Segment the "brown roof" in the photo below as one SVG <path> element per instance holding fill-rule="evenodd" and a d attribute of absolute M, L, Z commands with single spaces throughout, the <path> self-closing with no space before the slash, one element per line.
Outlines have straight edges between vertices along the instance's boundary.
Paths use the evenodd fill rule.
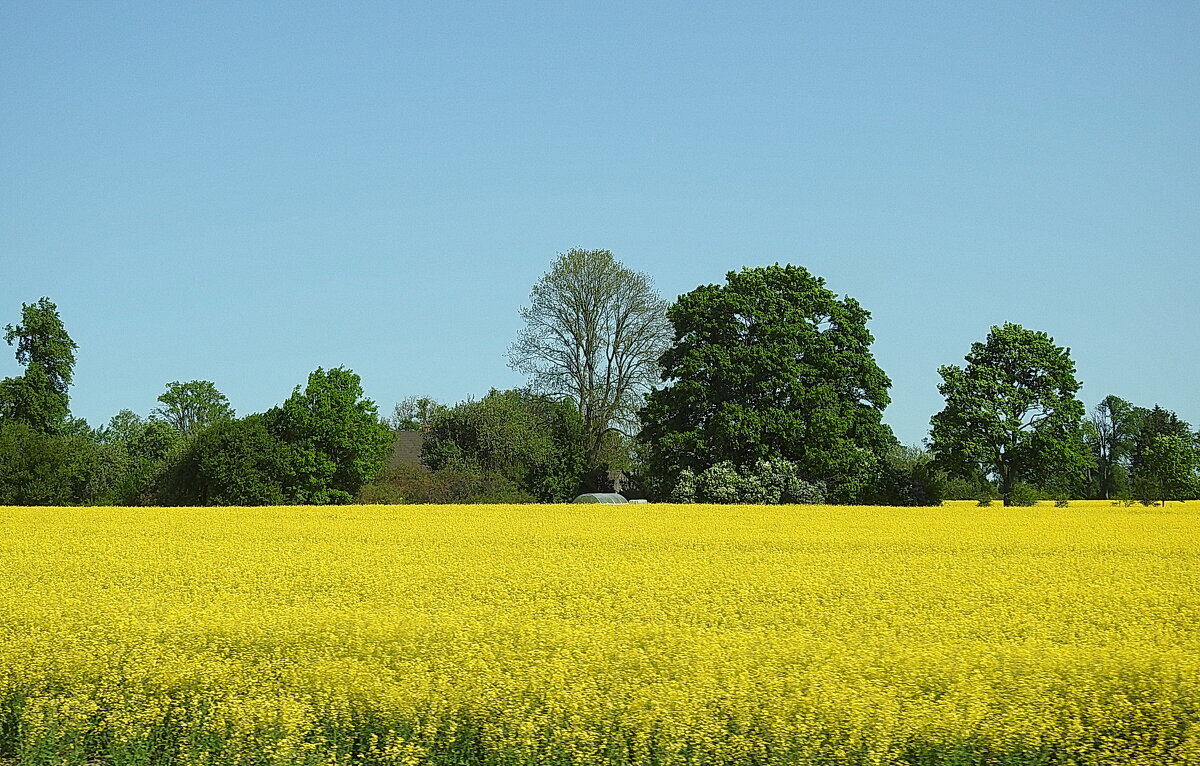
<path fill-rule="evenodd" d="M 393 468 L 403 465 L 421 465 L 421 452 L 424 441 L 424 434 L 419 431 L 396 431 L 396 439 L 391 456 L 388 461 L 388 466 Z"/>

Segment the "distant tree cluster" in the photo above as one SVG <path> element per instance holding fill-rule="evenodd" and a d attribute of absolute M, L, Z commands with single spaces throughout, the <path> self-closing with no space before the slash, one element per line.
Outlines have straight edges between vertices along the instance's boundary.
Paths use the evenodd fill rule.
<path fill-rule="evenodd" d="M 0 504 L 27 505 L 243 505 L 351 502 L 364 484 L 378 474 L 393 443 L 392 431 L 379 420 L 374 403 L 364 399 L 358 375 L 341 368 L 313 371 L 304 390 L 298 387 L 280 407 L 238 419 L 228 400 L 211 381 L 169 382 L 146 419 L 127 409 L 115 414 L 106 426 L 95 429 L 70 415 L 68 390 L 72 380 L 76 344 L 70 339 L 52 302 L 45 298 L 23 307 L 21 324 L 6 326 L 6 341 L 17 342 L 17 359 L 27 368 L 23 377 L 0 380 Z"/>
<path fill-rule="evenodd" d="M 728 272 L 724 284 L 703 285 L 667 303 L 648 276 L 625 268 L 609 251 L 573 249 L 555 258 L 519 313 L 526 324 L 508 351 L 509 366 L 528 375 L 528 386 L 447 405 L 426 396 L 409 396 L 382 418 L 352 370 L 318 368 L 277 407 L 239 418 L 212 381 L 171 381 L 146 418 L 126 409 L 95 430 L 69 412 L 76 347 L 49 299 L 22 306 L 21 321 L 4 329 L 25 374 L 0 381 L 0 504 L 220 505 L 382 503 L 564 502 L 582 492 L 601 491 L 672 502 L 934 505 L 945 499 L 1001 500 L 1019 506 L 1043 499 L 1096 498 L 1149 504 L 1200 497 L 1200 434 L 1169 409 L 1138 406 L 1110 394 L 1087 415 L 1070 352 L 1046 334 L 1011 323 L 996 326 L 956 364 L 939 368 L 944 408 L 933 416 L 925 447 L 900 445 L 883 419 L 892 382 L 873 358 L 869 311 L 800 266 L 777 265 Z M 420 461 L 388 463 L 400 431 L 419 433 Z"/>

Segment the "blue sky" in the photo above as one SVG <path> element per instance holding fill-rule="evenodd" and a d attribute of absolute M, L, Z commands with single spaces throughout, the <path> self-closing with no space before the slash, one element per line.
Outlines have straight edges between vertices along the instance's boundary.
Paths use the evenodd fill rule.
<path fill-rule="evenodd" d="M 0 324 L 19 321 L 21 303 L 51 297 L 79 346 L 71 409 L 97 426 L 124 407 L 146 415 L 169 380 L 212 379 L 241 415 L 278 404 L 319 365 L 352 367 L 382 411 L 411 393 L 451 402 L 524 382 L 504 361 L 530 288 L 558 253 L 573 247 L 610 249 L 628 267 L 649 273 L 669 299 L 738 268 L 779 262 L 801 264 L 872 311 L 876 358 L 895 384 L 886 418 L 903 442 L 919 442 L 940 406 L 938 365 L 956 363 L 995 324 L 1011 321 L 1046 332 L 1073 351 L 1088 408 L 1110 392 L 1146 406 L 1159 403 L 1200 425 L 1197 299 L 1200 275 L 1200 3 L 399 3 L 92 3 L 7 0 L 0 12 Z M 21 371 L 9 349 L 0 359 L 0 377 Z"/>

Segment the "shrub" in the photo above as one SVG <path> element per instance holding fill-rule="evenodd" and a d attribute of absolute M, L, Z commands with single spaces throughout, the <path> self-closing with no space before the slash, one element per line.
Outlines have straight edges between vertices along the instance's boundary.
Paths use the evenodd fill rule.
<path fill-rule="evenodd" d="M 676 482 L 675 486 L 670 495 L 670 500 L 675 503 L 692 503 L 696 502 L 698 481 L 696 475 L 691 469 L 685 468 L 680 473 Z"/>
<path fill-rule="evenodd" d="M 1018 482 L 1004 498 L 1005 506 L 1027 507 L 1036 505 L 1039 498 L 1037 490 L 1029 484 Z"/>
<path fill-rule="evenodd" d="M 725 504 L 777 504 L 781 503 L 818 504 L 826 502 L 826 487 L 822 484 L 801 479 L 796 464 L 786 460 L 777 458 L 771 460 L 761 459 L 752 465 L 739 468 L 730 461 L 723 461 L 706 469 L 698 475 L 689 469 L 682 470 L 670 495 L 672 502 L 682 503 L 697 502 Z"/>
<path fill-rule="evenodd" d="M 787 503 L 820 505 L 826 502 L 825 488 L 823 484 L 819 482 L 802 481 L 798 481 L 789 499 L 783 501 Z"/>
<path fill-rule="evenodd" d="M 700 476 L 698 484 L 698 497 L 707 503 L 734 504 L 741 501 L 743 480 L 732 461 L 723 461 L 705 470 Z"/>
<path fill-rule="evenodd" d="M 370 504 L 393 505 L 405 504 L 407 500 L 396 484 L 385 480 L 377 480 L 363 486 L 359 491 L 355 499 L 357 504 Z"/>
<path fill-rule="evenodd" d="M 887 454 L 887 459 L 879 464 L 872 481 L 864 490 L 859 500 L 867 504 L 901 506 L 939 506 L 949 493 L 949 483 L 944 473 L 934 467 L 931 456 L 917 447 L 897 447 Z M 978 487 L 972 484 L 969 489 L 959 489 L 958 492 L 972 498 L 978 494 Z"/>
<path fill-rule="evenodd" d="M 234 506 L 279 505 L 292 500 L 285 492 L 284 484 L 295 472 L 295 452 L 268 430 L 264 415 L 251 415 L 241 419 L 221 421 L 200 431 L 186 446 L 162 481 L 160 490 L 164 504 Z"/>
<path fill-rule="evenodd" d="M 435 471 L 430 471 L 418 465 L 406 464 L 387 469 L 374 481 L 358 492 L 357 501 L 363 503 L 398 504 L 407 503 L 418 504 L 526 503 L 535 501 L 533 497 L 499 474 L 454 468 Z"/>

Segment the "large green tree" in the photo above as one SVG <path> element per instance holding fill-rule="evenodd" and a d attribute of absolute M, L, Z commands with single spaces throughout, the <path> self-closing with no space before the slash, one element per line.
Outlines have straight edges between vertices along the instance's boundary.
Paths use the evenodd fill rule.
<path fill-rule="evenodd" d="M 175 381 L 168 383 L 165 391 L 156 400 L 161 404 L 152 411 L 152 417 L 168 424 L 185 436 L 191 435 L 201 428 L 222 420 L 234 419 L 235 413 L 226 396 L 219 391 L 213 382 L 204 380 L 194 380 L 186 382 Z"/>
<path fill-rule="evenodd" d="M 1135 479 L 1138 494 L 1145 502 L 1160 501 L 1164 506 L 1167 500 L 1184 500 L 1197 496 L 1197 470 L 1200 465 L 1200 459 L 1190 439 L 1173 433 L 1157 433 L 1149 438 L 1143 446 Z"/>
<path fill-rule="evenodd" d="M 164 495 L 164 483 L 185 444 L 184 435 L 163 420 L 145 420 L 132 411 L 125 409 L 113 416 L 107 425 L 99 430 L 99 438 L 102 445 L 115 458 L 117 473 L 114 501 L 122 505 L 136 506 L 172 501 Z"/>
<path fill-rule="evenodd" d="M 1151 409 L 1136 408 L 1136 417 L 1133 423 L 1134 430 L 1129 456 L 1131 470 L 1136 474 L 1144 452 L 1155 437 L 1165 435 L 1178 437 L 1186 442 L 1192 442 L 1191 426 L 1173 411 L 1156 404 Z"/>
<path fill-rule="evenodd" d="M 725 285 L 704 285 L 680 297 L 667 313 L 674 330 L 674 342 L 661 357 L 663 387 L 652 392 L 642 413 L 642 437 L 649 481 L 664 496 L 683 468 L 698 473 L 725 460 L 740 468 L 777 457 L 793 462 L 805 480 L 825 482 L 831 500 L 850 501 L 862 490 L 875 467 L 896 441 L 880 417 L 889 400 L 890 382 L 869 351 L 873 339 L 866 326 L 870 315 L 854 298 L 839 298 L 804 267 L 775 265 L 727 273 Z"/>
<path fill-rule="evenodd" d="M 350 503 L 359 489 L 382 469 L 395 440 L 393 432 L 379 417 L 375 402 L 364 398 L 359 376 L 350 370 L 339 367 L 326 371 L 320 368 L 311 373 L 303 390 L 298 385 L 285 403 L 265 413 L 267 430 L 293 449 L 293 466 L 284 489 L 290 501 L 307 504 Z"/>
<path fill-rule="evenodd" d="M 16 342 L 16 360 L 26 368 L 22 377 L 3 379 L 0 383 L 0 418 L 26 424 L 40 433 L 53 433 L 62 429 L 69 419 L 69 388 L 72 382 L 76 345 L 67 333 L 54 303 L 45 297 L 33 304 L 23 304 L 21 323 L 5 325 L 5 341 L 11 345 Z"/>
<path fill-rule="evenodd" d="M 937 464 L 951 474 L 969 477 L 984 473 L 997 479 L 1001 496 L 1007 496 L 1019 482 L 1057 488 L 1078 481 L 1090 460 L 1081 429 L 1085 406 L 1075 397 L 1080 387 L 1068 348 L 1057 346 L 1049 335 L 1010 323 L 992 328 L 984 342 L 973 343 L 964 367 L 949 365 L 938 370 L 943 379 L 938 391 L 946 398 L 945 409 L 933 416 L 930 441 Z"/>
<path fill-rule="evenodd" d="M 1144 499 L 1162 500 L 1168 494 L 1170 499 L 1179 499 L 1175 496 L 1185 492 L 1183 486 L 1187 483 L 1171 477 L 1176 467 L 1189 461 L 1177 458 L 1177 452 L 1184 447 L 1195 455 L 1196 447 L 1190 425 L 1174 412 L 1156 404 L 1152 409 L 1140 409 L 1129 455 L 1129 467 L 1137 494 Z"/>
<path fill-rule="evenodd" d="M 613 429 L 630 434 L 636 423 L 636 414 L 651 386 L 658 380 L 657 360 L 669 341 L 671 332 L 666 319 L 667 303 L 660 296 L 648 275 L 630 270 L 615 259 L 610 251 L 573 249 L 558 256 L 549 270 L 531 290 L 530 305 L 519 312 L 526 324 L 509 350 L 509 366 L 528 375 L 533 391 L 555 398 L 571 397 L 583 419 L 589 469 L 599 465 Z"/>

